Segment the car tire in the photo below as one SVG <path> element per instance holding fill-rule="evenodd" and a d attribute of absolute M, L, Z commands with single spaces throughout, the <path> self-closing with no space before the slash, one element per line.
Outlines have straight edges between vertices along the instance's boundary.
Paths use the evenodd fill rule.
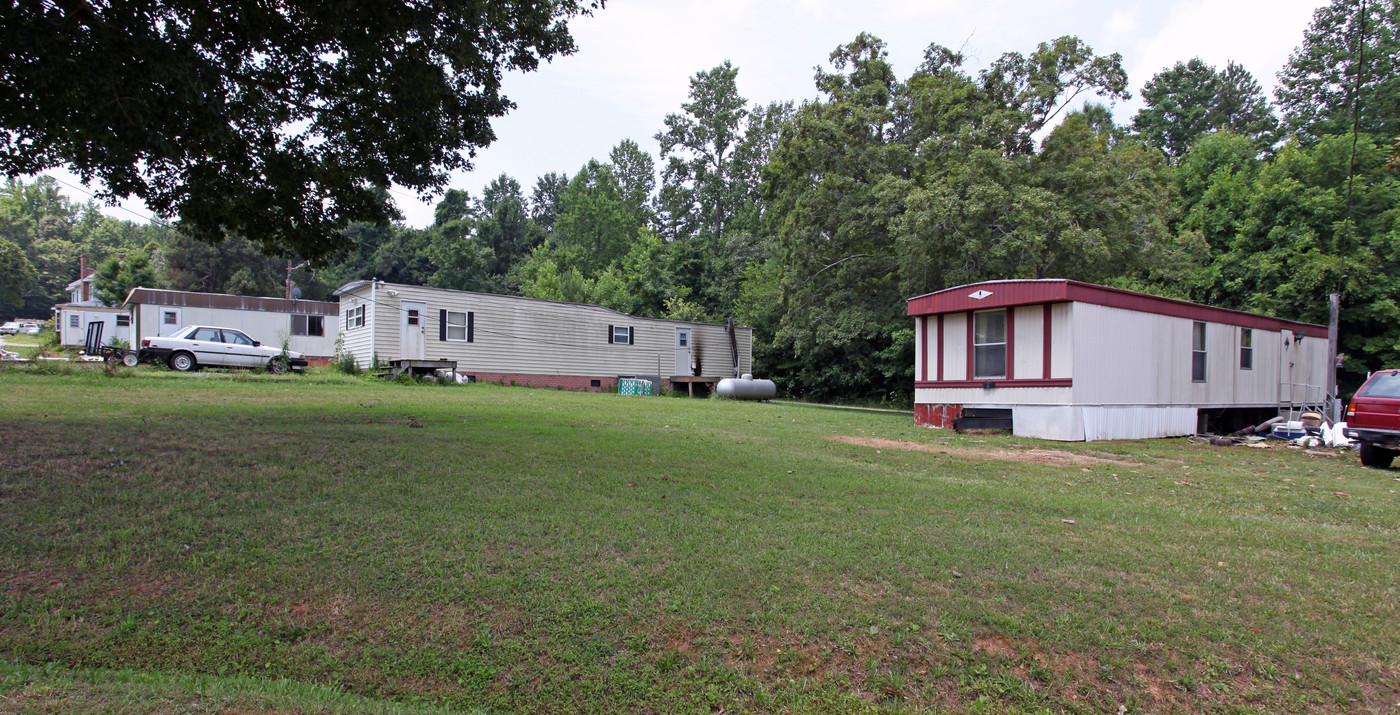
<path fill-rule="evenodd" d="M 195 358 L 190 352 L 175 352 L 169 359 L 169 365 L 171 369 L 180 372 L 191 372 L 198 368 Z"/>
<path fill-rule="evenodd" d="M 1390 467 L 1397 453 L 1396 451 L 1379 447 L 1369 443 L 1362 442 L 1359 449 L 1360 461 L 1364 466 L 1381 469 L 1385 469 Z"/>
<path fill-rule="evenodd" d="M 280 355 L 274 357 L 269 360 L 268 367 L 269 372 L 280 375 L 286 373 L 290 370 L 290 366 L 286 359 Z"/>
<path fill-rule="evenodd" d="M 121 359 L 122 364 L 127 367 L 132 368 L 136 367 L 139 362 L 139 355 L 135 352 L 125 352 Z"/>

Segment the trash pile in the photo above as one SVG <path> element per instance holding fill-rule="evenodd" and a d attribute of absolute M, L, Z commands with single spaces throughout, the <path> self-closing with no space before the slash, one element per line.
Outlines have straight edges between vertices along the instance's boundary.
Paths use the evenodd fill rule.
<path fill-rule="evenodd" d="M 1303 412 L 1298 420 L 1288 420 L 1281 415 L 1258 425 L 1244 428 L 1226 436 L 1199 435 L 1204 438 L 1209 436 L 1211 444 L 1219 446 L 1228 446 L 1241 443 L 1253 446 L 1265 447 L 1270 443 L 1284 442 L 1291 446 L 1309 449 L 1323 447 L 1345 449 L 1356 449 L 1359 445 L 1344 434 L 1347 425 L 1345 421 L 1333 424 L 1326 421 L 1320 412 Z"/>

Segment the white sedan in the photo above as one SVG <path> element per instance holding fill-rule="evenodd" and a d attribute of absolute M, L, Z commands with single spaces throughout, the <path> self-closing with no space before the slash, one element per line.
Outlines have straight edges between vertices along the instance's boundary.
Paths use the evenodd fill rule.
<path fill-rule="evenodd" d="M 290 369 L 302 369 L 308 364 L 301 353 L 265 346 L 241 331 L 229 328 L 193 325 L 184 327 L 171 336 L 147 338 L 141 341 L 140 358 L 164 361 L 174 370 L 184 372 L 193 371 L 202 366 L 265 368 L 275 373 L 284 373 Z"/>

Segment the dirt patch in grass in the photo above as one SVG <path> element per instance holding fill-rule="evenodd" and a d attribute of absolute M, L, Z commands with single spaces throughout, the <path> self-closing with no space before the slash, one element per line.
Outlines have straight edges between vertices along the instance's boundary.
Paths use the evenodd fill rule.
<path fill-rule="evenodd" d="M 842 443 L 876 448 L 926 452 L 951 456 L 1061 466 L 1081 466 L 1095 464 L 1111 464 L 1127 466 L 1145 466 L 1140 462 L 1109 459 L 1056 450 L 1032 449 L 1012 451 L 1006 450 L 980 450 L 938 446 L 895 440 L 834 435 L 828 438 Z"/>

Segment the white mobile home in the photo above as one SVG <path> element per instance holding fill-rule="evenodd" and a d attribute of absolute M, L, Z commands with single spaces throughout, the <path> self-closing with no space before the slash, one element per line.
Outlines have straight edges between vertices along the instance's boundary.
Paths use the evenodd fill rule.
<path fill-rule="evenodd" d="M 165 290 L 137 287 L 128 294 L 122 309 L 129 311 L 135 334 L 141 338 L 167 336 L 187 325 L 207 325 L 239 329 L 264 344 L 279 347 L 285 339 L 289 349 L 303 354 L 310 360 L 328 360 L 333 356 L 339 307 L 331 302 Z"/>
<path fill-rule="evenodd" d="M 114 338 L 128 345 L 132 345 L 131 313 L 129 309 L 103 306 L 98 300 L 76 304 L 72 303 L 56 305 L 56 329 L 63 347 L 79 348 L 84 346 L 89 326 L 94 323 L 102 323 L 101 342 L 109 346 Z"/>
<path fill-rule="evenodd" d="M 1253 417 L 1287 406 L 1321 406 L 1329 369 L 1326 327 L 1068 280 L 1010 280 L 965 285 L 909 299 L 908 312 L 915 322 L 915 422 L 938 428 L 961 422 L 1010 426 L 1017 435 L 1068 441 L 1145 438 L 1193 434 L 1210 421 Z"/>
<path fill-rule="evenodd" d="M 736 326 L 731 336 L 726 326 L 637 317 L 599 306 L 362 280 L 349 283 L 337 290 L 341 311 L 339 329 L 344 334 L 344 349 L 353 353 L 362 367 L 374 360 L 448 360 L 457 362 L 457 370 L 478 380 L 583 390 L 612 390 L 620 377 L 647 378 L 676 387 L 695 377 L 713 381 L 751 371 L 752 330 Z"/>

